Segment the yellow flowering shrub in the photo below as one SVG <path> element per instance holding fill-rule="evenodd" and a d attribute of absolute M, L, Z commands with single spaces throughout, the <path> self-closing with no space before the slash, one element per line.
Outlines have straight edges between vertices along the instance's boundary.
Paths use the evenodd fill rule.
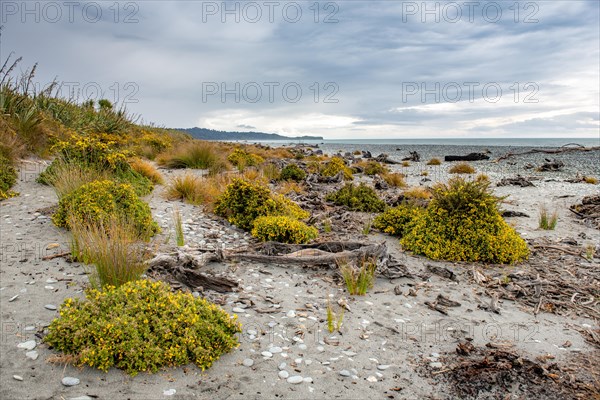
<path fill-rule="evenodd" d="M 282 195 L 272 193 L 269 188 L 259 183 L 251 183 L 242 179 L 235 179 L 218 198 L 216 202 L 215 213 L 223 217 L 227 218 L 229 222 L 243 229 L 250 230 L 253 226 L 254 220 L 259 217 L 264 216 L 286 215 L 298 219 L 306 219 L 310 215 L 307 211 L 303 210 L 295 203 Z"/>
<path fill-rule="evenodd" d="M 375 218 L 373 222 L 373 227 L 391 235 L 401 237 L 404 235 L 408 227 L 414 218 L 420 217 L 424 211 L 424 208 L 408 203 L 404 203 L 396 207 L 389 208 Z"/>
<path fill-rule="evenodd" d="M 16 183 L 17 173 L 10 160 L 2 154 L 0 154 L 0 201 L 17 195 L 17 193 L 9 189 Z"/>
<path fill-rule="evenodd" d="M 74 364 L 81 366 L 88 365 L 107 372 L 113 366 L 134 375 L 141 371 L 156 372 L 163 367 L 183 365 L 193 362 L 203 370 L 209 367 L 221 356 L 239 345 L 235 334 L 242 331 L 236 316 L 232 317 L 220 307 L 201 298 L 194 298 L 191 294 L 179 292 L 172 293 L 169 286 L 162 282 L 152 282 L 145 279 L 126 283 L 117 288 L 110 286 L 101 291 L 89 289 L 86 300 L 67 298 L 60 308 L 60 316 L 51 323 L 44 341 L 54 349 L 74 357 Z"/>
<path fill-rule="evenodd" d="M 337 205 L 348 207 L 351 211 L 376 212 L 382 212 L 385 208 L 385 202 L 380 199 L 374 189 L 363 182 L 356 186 L 351 183 L 345 184 L 342 188 L 335 192 L 331 193 L 326 196 L 326 200 L 334 202 Z"/>
<path fill-rule="evenodd" d="M 61 198 L 56 212 L 52 215 L 52 220 L 56 226 L 69 228 L 69 217 L 89 223 L 107 224 L 111 218 L 116 217 L 126 219 L 132 222 L 141 237 L 149 237 L 158 231 L 158 225 L 152 218 L 150 207 L 137 196 L 131 185 L 105 180 L 85 184 Z"/>
<path fill-rule="evenodd" d="M 228 155 L 227 160 L 240 169 L 242 169 L 247 166 L 257 166 L 265 161 L 264 158 L 258 155 L 250 153 L 243 149 L 238 147 L 239 148 L 234 149 L 233 152 Z"/>
<path fill-rule="evenodd" d="M 498 199 L 489 192 L 489 181 L 467 181 L 461 178 L 453 178 L 446 184 L 438 184 L 433 190 L 433 198 L 423 215 L 411 220 L 400 242 L 404 248 L 418 254 L 437 260 L 463 261 L 497 263 L 516 263 L 528 257 L 529 252 L 526 242 L 502 218 L 498 209 Z"/>
<path fill-rule="evenodd" d="M 298 244 L 306 243 L 318 237 L 318 232 L 316 228 L 311 227 L 296 219 L 288 216 L 265 216 L 257 218 L 254 222 L 254 227 L 251 232 L 253 236 L 263 241 L 273 241 L 285 243 Z"/>
<path fill-rule="evenodd" d="M 332 177 L 338 174 L 340 171 L 343 172 L 344 178 L 346 180 L 352 180 L 353 178 L 352 170 L 348 167 L 343 159 L 339 157 L 334 157 L 326 163 L 324 167 L 321 171 L 321 176 L 327 176 Z"/>

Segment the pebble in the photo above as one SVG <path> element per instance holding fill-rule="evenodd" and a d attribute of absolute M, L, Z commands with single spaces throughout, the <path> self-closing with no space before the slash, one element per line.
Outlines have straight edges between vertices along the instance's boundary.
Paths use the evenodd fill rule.
<path fill-rule="evenodd" d="M 28 340 L 30 341 L 23 342 L 18 344 L 17 347 L 21 349 L 25 349 L 29 351 L 34 349 L 37 345 L 36 341 L 34 340 Z"/>
<path fill-rule="evenodd" d="M 295 375 L 297 376 L 291 376 L 287 378 L 287 382 L 291 384 L 299 384 L 303 382 L 304 380 L 302 376 L 301 376 Z"/>
<path fill-rule="evenodd" d="M 343 354 L 349 357 L 351 357 L 357 355 L 357 353 L 350 351 L 342 351 Z"/>
<path fill-rule="evenodd" d="M 163 391 L 163 395 L 168 396 L 172 396 L 176 394 L 176 390 L 174 389 L 167 389 Z"/>
<path fill-rule="evenodd" d="M 439 353 L 437 353 L 433 352 L 432 354 L 431 352 L 431 357 L 435 358 L 439 358 L 440 357 Z"/>
<path fill-rule="evenodd" d="M 247 330 L 248 335 L 255 336 L 259 333 L 255 330 L 253 330 L 249 329 L 251 330 Z"/>
<path fill-rule="evenodd" d="M 33 350 L 34 351 L 29 351 L 25 354 L 27 358 L 31 359 L 32 360 L 36 360 L 38 357 L 39 356 L 37 351 Z"/>
<path fill-rule="evenodd" d="M 282 379 L 287 379 L 289 377 L 289 373 L 287 371 L 283 370 L 281 371 L 279 371 L 278 376 Z"/>
<path fill-rule="evenodd" d="M 325 350 L 323 346 L 318 346 L 317 349 L 317 351 L 322 352 L 326 351 Z"/>
<path fill-rule="evenodd" d="M 279 370 L 284 370 L 287 366 L 288 365 L 284 362 L 282 362 L 278 367 Z"/>
<path fill-rule="evenodd" d="M 387 365 L 383 364 L 385 365 L 379 365 L 378 364 L 377 369 L 382 371 L 387 370 L 390 366 L 391 365 Z"/>
<path fill-rule="evenodd" d="M 301 364 L 303 360 L 301 359 L 303 358 L 297 358 L 293 361 L 297 364 Z"/>
<path fill-rule="evenodd" d="M 339 373 L 339 375 L 346 377 L 348 377 L 352 374 L 347 370 L 341 370 Z"/>
<path fill-rule="evenodd" d="M 54 286 L 48 285 L 47 284 L 44 288 L 48 290 L 54 290 Z"/>
<path fill-rule="evenodd" d="M 307 345 L 305 344 L 301 344 L 298 346 L 300 350 L 307 350 Z"/>
<path fill-rule="evenodd" d="M 81 381 L 77 378 L 71 377 L 64 377 L 61 382 L 65 386 L 74 386 L 79 384 L 80 382 Z"/>
<path fill-rule="evenodd" d="M 19 296 L 18 294 L 13 296 L 7 301 L 12 302 L 18 298 Z"/>
<path fill-rule="evenodd" d="M 82 395 L 84 396 L 72 397 L 74 398 L 69 398 L 69 400 L 93 400 L 92 398 L 86 395 Z"/>
<path fill-rule="evenodd" d="M 369 382 L 372 382 L 373 383 L 378 381 L 376 377 L 374 376 L 370 376 L 365 379 Z"/>
<path fill-rule="evenodd" d="M 437 369 L 441 369 L 443 365 L 442 364 L 441 362 L 432 362 L 429 364 L 431 368 Z"/>
<path fill-rule="evenodd" d="M 18 381 L 23 381 L 23 377 L 18 375 L 13 375 L 13 379 L 17 380 Z"/>
<path fill-rule="evenodd" d="M 294 310 L 291 310 L 287 312 L 286 315 L 289 318 L 293 318 L 297 315 L 296 314 Z"/>
<path fill-rule="evenodd" d="M 273 354 L 280 353 L 283 351 L 281 347 L 274 346 L 269 349 L 269 352 Z"/>
<path fill-rule="evenodd" d="M 306 383 L 313 383 L 313 379 L 310 377 L 305 377 L 304 379 L 303 377 L 303 382 Z"/>
<path fill-rule="evenodd" d="M 237 307 L 234 307 L 232 311 L 235 313 L 245 313 L 245 310 L 241 308 Z"/>
<path fill-rule="evenodd" d="M 312 364 L 312 360 L 305 360 L 305 364 L 308 366 Z"/>
<path fill-rule="evenodd" d="M 51 311 L 57 310 L 57 309 L 56 305 L 50 304 L 46 304 L 44 307 L 49 310 L 53 310 Z"/>
<path fill-rule="evenodd" d="M 261 353 L 263 357 L 267 358 L 271 358 L 273 355 L 272 353 L 267 351 L 264 351 Z"/>
<path fill-rule="evenodd" d="M 247 367 L 249 367 L 253 366 L 254 362 L 252 359 L 247 358 L 243 360 L 242 364 Z"/>

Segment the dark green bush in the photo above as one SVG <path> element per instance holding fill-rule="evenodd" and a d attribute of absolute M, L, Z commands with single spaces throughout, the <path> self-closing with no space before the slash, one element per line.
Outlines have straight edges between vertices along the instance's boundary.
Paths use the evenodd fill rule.
<path fill-rule="evenodd" d="M 303 181 L 306 177 L 306 172 L 295 164 L 289 164 L 283 168 L 280 175 L 280 179 L 286 181 L 294 181 L 299 182 Z"/>
<path fill-rule="evenodd" d="M 9 189 L 16 183 L 17 174 L 12 162 L 8 158 L 1 154 L 0 155 L 0 201 L 18 195 Z"/>
<path fill-rule="evenodd" d="M 326 196 L 326 200 L 334 202 L 336 205 L 347 206 L 352 211 L 377 212 L 382 212 L 385 207 L 385 203 L 378 196 L 374 189 L 361 182 L 358 186 L 348 183 L 339 190 Z"/>

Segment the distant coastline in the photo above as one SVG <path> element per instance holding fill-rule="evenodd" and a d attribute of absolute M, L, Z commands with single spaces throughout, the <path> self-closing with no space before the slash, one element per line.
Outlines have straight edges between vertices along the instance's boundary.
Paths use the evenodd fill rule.
<path fill-rule="evenodd" d="M 205 140 L 228 141 L 287 141 L 308 140 L 321 141 L 325 139 L 320 136 L 309 136 L 309 135 L 290 137 L 272 133 L 252 132 L 221 131 L 196 127 L 195 128 L 177 129 L 187 133 L 196 139 Z"/>

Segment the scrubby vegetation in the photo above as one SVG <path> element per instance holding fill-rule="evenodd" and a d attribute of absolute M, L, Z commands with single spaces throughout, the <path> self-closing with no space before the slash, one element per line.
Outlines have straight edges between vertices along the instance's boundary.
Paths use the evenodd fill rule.
<path fill-rule="evenodd" d="M 355 165 L 363 170 L 363 174 L 371 176 L 376 175 L 381 175 L 385 174 L 389 172 L 387 167 L 380 163 L 376 161 L 372 160 L 362 160 Z"/>
<path fill-rule="evenodd" d="M 352 180 L 353 178 L 352 170 L 348 167 L 343 159 L 339 157 L 333 157 L 330 161 L 326 162 L 323 168 L 321 169 L 320 174 L 323 176 L 331 177 L 335 176 L 342 171 L 343 176 L 345 180 Z"/>
<path fill-rule="evenodd" d="M 381 176 L 387 184 L 393 187 L 405 187 L 406 185 L 405 178 L 404 180 L 404 175 L 399 173 L 386 173 L 382 175 Z"/>
<path fill-rule="evenodd" d="M 88 291 L 84 300 L 69 298 L 65 300 L 60 309 L 60 317 L 51 322 L 44 341 L 55 349 L 72 356 L 74 364 L 91 366 L 107 372 L 113 366 L 133 375 L 143 371 L 156 372 L 162 367 L 183 365 L 193 362 L 203 370 L 210 367 L 220 356 L 238 346 L 236 334 L 242 330 L 240 324 L 222 309 L 204 299 L 180 292 L 173 293 L 166 283 L 139 280 L 116 287 L 107 287 L 103 291 L 93 290 Z"/>
<path fill-rule="evenodd" d="M 238 168 L 238 170 L 243 171 L 246 167 L 257 166 L 264 162 L 264 158 L 256 154 L 250 153 L 246 150 L 238 147 L 226 158 L 232 164 Z"/>
<path fill-rule="evenodd" d="M 431 158 L 427 163 L 427 165 L 435 166 L 440 165 L 441 165 L 441 160 L 437 158 Z"/>
<path fill-rule="evenodd" d="M 16 183 L 17 174 L 15 169 L 12 163 L 4 154 L 0 153 L 0 201 L 17 195 L 18 194 L 10 189 Z"/>
<path fill-rule="evenodd" d="M 158 231 L 158 225 L 153 220 L 148 204 L 140 200 L 131 186 L 127 184 L 117 183 L 113 181 L 107 180 L 103 181 L 95 181 L 82 186 L 61 198 L 57 209 L 51 218 L 56 226 L 69 228 L 74 220 L 89 224 L 106 225 L 112 218 L 129 219 L 134 226 L 139 237 L 146 238 Z"/>
<path fill-rule="evenodd" d="M 425 208 L 409 203 L 404 203 L 396 207 L 387 209 L 376 217 L 373 223 L 373 227 L 393 236 L 403 237 L 413 220 L 422 216 Z"/>
<path fill-rule="evenodd" d="M 471 165 L 467 163 L 462 162 L 452 166 L 448 171 L 451 174 L 471 174 L 475 173 L 475 168 L 471 166 Z"/>
<path fill-rule="evenodd" d="M 306 172 L 297 165 L 295 164 L 288 164 L 281 170 L 280 179 L 286 181 L 292 181 L 299 182 L 303 181 L 306 177 Z"/>
<path fill-rule="evenodd" d="M 179 169 L 177 168 L 207 169 L 213 175 L 224 171 L 228 168 L 226 159 L 223 156 L 223 149 L 219 145 L 207 142 L 197 141 L 189 141 L 183 143 L 171 150 L 159 155 L 157 159 L 158 163 L 168 168 Z"/>
<path fill-rule="evenodd" d="M 378 196 L 374 189 L 364 183 L 360 183 L 358 186 L 348 183 L 339 190 L 326 196 L 326 201 L 331 201 L 337 205 L 349 207 L 348 208 L 353 211 L 376 212 L 381 212 L 385 208 L 385 204 Z"/>
<path fill-rule="evenodd" d="M 489 182 L 466 181 L 460 178 L 453 178 L 446 184 L 438 184 L 433 191 L 433 198 L 422 216 L 413 219 L 405 231 L 400 243 L 406 249 L 433 259 L 497 263 L 515 263 L 528 257 L 528 245 L 503 219 L 498 210 L 498 199 L 489 192 Z"/>
<path fill-rule="evenodd" d="M 303 222 L 288 216 L 263 216 L 256 219 L 253 224 L 253 228 L 251 232 L 253 236 L 263 241 L 275 241 L 284 243 L 301 244 L 306 243 L 318 237 L 318 232 L 316 228 L 308 226 Z"/>
<path fill-rule="evenodd" d="M 558 221 L 558 211 L 554 211 L 551 215 L 546 206 L 541 206 L 539 214 L 539 228 L 543 230 L 553 230 L 556 228 Z"/>
<path fill-rule="evenodd" d="M 344 260 L 338 263 L 339 270 L 346 285 L 349 295 L 358 295 L 362 296 L 366 294 L 368 289 L 372 288 L 375 277 L 376 267 L 376 263 L 372 261 L 362 260 L 359 266 L 354 266 Z"/>

